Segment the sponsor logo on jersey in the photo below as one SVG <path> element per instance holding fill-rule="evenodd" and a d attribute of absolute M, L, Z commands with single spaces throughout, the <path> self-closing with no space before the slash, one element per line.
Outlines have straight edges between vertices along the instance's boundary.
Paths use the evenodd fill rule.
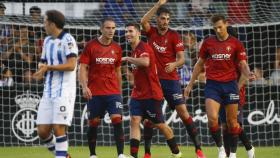
<path fill-rule="evenodd" d="M 166 53 L 166 51 L 167 47 L 163 47 L 159 46 L 156 42 L 153 42 L 153 45 L 156 50 L 160 53 Z"/>
<path fill-rule="evenodd" d="M 96 64 L 114 64 L 115 63 L 115 59 L 113 58 L 96 58 Z"/>
<path fill-rule="evenodd" d="M 231 54 L 212 54 L 212 56 L 211 56 L 213 60 L 230 60 Z"/>

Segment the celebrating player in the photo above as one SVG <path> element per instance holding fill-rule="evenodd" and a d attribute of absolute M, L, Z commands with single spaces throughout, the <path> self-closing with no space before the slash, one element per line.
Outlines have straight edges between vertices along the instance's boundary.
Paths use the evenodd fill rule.
<path fill-rule="evenodd" d="M 154 53 L 151 47 L 147 44 L 140 40 L 141 31 L 140 30 L 140 25 L 135 23 L 131 23 L 126 25 L 125 32 L 125 36 L 132 48 L 132 52 L 131 57 L 123 57 L 122 60 L 128 62 L 132 64 L 132 71 L 134 78 L 134 86 L 132 91 L 131 100 L 129 104 L 130 108 L 131 121 L 130 138 L 130 147 L 131 156 L 137 158 L 141 134 L 140 133 L 140 123 L 143 118 L 147 118 L 163 133 L 172 152 L 171 157 L 180 158 L 182 154 L 179 150 L 176 142 L 174 136 L 172 129 L 166 124 L 164 122 L 162 111 L 163 96 L 158 77 L 156 73 L 157 70 L 155 62 L 155 58 Z"/>
<path fill-rule="evenodd" d="M 184 54 L 184 46 L 180 38 L 179 34 L 175 31 L 169 28 L 170 16 L 170 11 L 161 5 L 166 4 L 166 0 L 159 0 L 144 16 L 141 20 L 142 26 L 148 38 L 148 43 L 153 49 L 155 53 L 156 60 L 156 64 L 158 68 L 158 74 L 164 95 L 164 97 L 167 101 L 170 108 L 176 111 L 185 126 L 190 137 L 194 143 L 196 152 L 197 158 L 205 158 L 205 157 L 201 149 L 201 144 L 198 135 L 197 130 L 190 115 L 187 110 L 185 102 L 183 98 L 182 91 L 180 84 L 178 75 L 175 68 L 181 67 L 185 63 Z M 151 158 L 150 147 L 152 136 L 153 131 L 151 123 L 145 121 L 144 125 L 145 153 L 145 158 Z M 155 13 L 157 14 L 156 19 L 157 27 L 151 26 L 149 22 L 152 17 Z"/>
<path fill-rule="evenodd" d="M 113 37 L 115 32 L 116 26 L 115 21 L 111 18 L 107 18 L 102 21 L 101 26 L 101 36 L 96 39 L 89 41 L 80 57 L 80 83 L 82 87 L 83 95 L 88 101 L 89 120 L 88 123 L 89 125 L 87 134 L 88 138 L 88 142 L 90 153 L 90 158 L 96 158 L 96 152 L 97 128 L 100 123 L 100 119 L 104 117 L 106 110 L 109 114 L 114 128 L 114 135 L 117 148 L 118 158 L 122 158 L 127 157 L 123 154 L 124 144 L 124 136 L 122 124 L 122 101 L 120 93 L 121 93 L 122 80 L 121 77 L 121 65 L 122 49 L 117 43 L 113 41 Z"/>
<path fill-rule="evenodd" d="M 43 50 L 41 58 L 41 62 L 39 65 L 39 70 L 32 76 L 36 79 L 41 78 L 46 72 L 46 77 L 43 95 L 39 105 L 37 120 L 38 130 L 38 134 L 42 141 L 47 144 L 49 150 L 55 153 L 55 158 L 61 158 L 70 157 L 67 153 L 68 148 L 68 144 L 66 127 L 71 125 L 71 121 L 73 116 L 74 106 L 76 94 L 76 67 L 78 51 L 75 39 L 70 34 L 63 31 L 65 20 L 64 15 L 60 12 L 56 10 L 48 10 L 44 18 L 44 25 L 46 32 L 49 36 L 46 37 L 44 41 Z M 53 137 L 52 130 L 55 132 Z"/>
<path fill-rule="evenodd" d="M 238 65 L 236 65 L 237 67 L 238 81 L 238 85 L 240 100 L 238 106 L 238 121 L 240 125 L 240 127 L 242 127 L 243 121 L 243 106 L 244 106 L 246 101 L 245 92 L 245 85 L 246 79 L 243 75 L 241 76 Z M 230 144 L 229 139 L 229 134 L 227 129 L 226 120 L 226 114 L 224 106 L 223 106 L 220 108 L 219 117 L 222 124 L 223 130 L 223 140 L 226 153 L 227 157 L 229 156 L 230 152 L 230 147 L 229 149 Z M 255 156 L 255 150 L 247 136 L 245 131 L 241 128 L 241 130 L 239 134 L 239 138 L 244 146 L 247 152 L 248 158 L 254 158 Z M 229 26 L 228 26 L 227 30 L 230 35 L 235 37 L 238 38 L 237 32 L 236 31 L 233 27 Z"/>
<path fill-rule="evenodd" d="M 240 41 L 234 37 L 229 35 L 227 31 L 228 23 L 223 15 L 214 15 L 211 19 L 216 36 L 208 37 L 203 43 L 199 54 L 199 58 L 194 68 L 191 79 L 188 85 L 185 89 L 185 96 L 188 97 L 190 92 L 197 77 L 206 64 L 206 76 L 207 80 L 205 88 L 205 103 L 208 120 L 208 123 L 212 137 L 219 149 L 219 158 L 225 158 L 226 156 L 221 140 L 221 133 L 218 122 L 218 117 L 220 106 L 224 104 L 227 117 L 226 119 L 228 130 L 230 134 L 230 158 L 236 158 L 237 142 L 240 131 L 240 127 L 237 120 L 238 105 L 239 99 L 239 92 L 237 83 L 236 62 L 239 65 L 241 74 L 243 74 L 245 78 L 249 78 L 253 77 L 246 62 L 246 56 L 245 49 Z"/>

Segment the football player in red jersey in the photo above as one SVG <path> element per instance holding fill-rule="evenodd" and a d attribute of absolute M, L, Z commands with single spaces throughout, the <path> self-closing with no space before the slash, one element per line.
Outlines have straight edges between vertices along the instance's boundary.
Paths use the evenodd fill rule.
<path fill-rule="evenodd" d="M 136 23 L 128 23 L 125 28 L 125 35 L 126 39 L 132 48 L 132 52 L 130 57 L 123 57 L 122 60 L 131 64 L 134 81 L 134 86 L 132 91 L 130 103 L 129 103 L 131 119 L 130 126 L 130 150 L 131 154 L 134 158 L 138 158 L 138 152 L 141 135 L 140 132 L 140 123 L 143 118 L 150 120 L 164 135 L 167 141 L 167 143 L 172 153 L 171 157 L 176 158 L 180 158 L 182 154 L 179 150 L 176 142 L 174 136 L 172 129 L 168 125 L 164 123 L 164 117 L 163 119 L 162 109 L 163 95 L 160 84 L 159 79 L 156 72 L 157 70 L 154 53 L 151 47 L 146 43 L 140 40 L 141 31 L 140 30 L 140 25 Z"/>
<path fill-rule="evenodd" d="M 188 97 L 190 92 L 197 77 L 205 65 L 206 69 L 206 76 L 207 80 L 205 88 L 205 103 L 208 120 L 208 123 L 212 137 L 219 149 L 219 158 L 225 158 L 226 156 L 224 148 L 221 141 L 221 133 L 218 122 L 218 118 L 220 106 L 224 104 L 227 117 L 226 119 L 228 130 L 230 134 L 230 158 L 236 158 L 238 136 L 241 130 L 240 126 L 237 120 L 238 105 L 239 99 L 239 91 L 237 83 L 237 76 L 236 63 L 238 63 L 241 73 L 246 78 L 253 78 L 254 76 L 250 71 L 249 67 L 246 61 L 247 60 L 245 49 L 240 41 L 236 38 L 228 34 L 227 29 L 228 23 L 223 15 L 213 15 L 211 20 L 216 36 L 210 36 L 204 41 L 200 50 L 199 58 L 194 68 L 190 82 L 185 89 L 185 97 Z"/>
<path fill-rule="evenodd" d="M 149 45 L 153 48 L 155 54 L 156 60 L 156 64 L 158 68 L 158 74 L 164 95 L 165 100 L 168 102 L 169 107 L 173 110 L 175 110 L 185 126 L 188 133 L 190 137 L 194 144 L 197 158 L 205 158 L 205 157 L 201 149 L 201 144 L 199 139 L 198 132 L 196 128 L 192 118 L 188 112 L 182 93 L 181 87 L 176 69 L 184 64 L 185 61 L 184 56 L 184 46 L 179 34 L 176 31 L 169 28 L 169 25 L 171 13 L 167 8 L 163 6 L 166 2 L 166 0 L 159 0 L 143 17 L 141 20 L 141 24 L 146 35 L 147 36 Z M 152 135 L 153 131 L 151 123 L 146 121 L 144 124 L 145 155 L 145 158 L 150 158 L 151 154 L 150 150 Z M 155 27 L 150 24 L 150 20 L 156 13 L 156 18 L 157 26 Z"/>
<path fill-rule="evenodd" d="M 107 18 L 102 21 L 101 26 L 101 36 L 88 42 L 84 49 L 84 50 L 80 57 L 80 83 L 82 87 L 83 95 L 88 100 L 89 122 L 88 120 L 89 126 L 87 134 L 88 138 L 88 142 L 90 153 L 90 158 L 96 158 L 96 152 L 95 152 L 97 136 L 97 128 L 100 123 L 100 119 L 104 117 L 106 110 L 109 114 L 114 128 L 114 135 L 116 143 L 118 156 L 120 158 L 127 157 L 123 155 L 124 143 L 124 136 L 122 124 L 122 109 L 121 88 L 122 84 L 121 73 L 121 65 L 122 49 L 117 43 L 113 41 L 113 37 L 115 32 L 116 26 L 114 19 L 110 18 Z"/>

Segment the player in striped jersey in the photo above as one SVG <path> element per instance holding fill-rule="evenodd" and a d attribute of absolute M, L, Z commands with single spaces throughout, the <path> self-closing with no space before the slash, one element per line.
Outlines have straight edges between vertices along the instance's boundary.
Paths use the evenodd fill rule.
<path fill-rule="evenodd" d="M 46 32 L 49 36 L 46 37 L 44 41 L 43 50 L 40 63 L 39 64 L 39 70 L 32 76 L 37 79 L 45 75 L 45 82 L 43 95 L 39 105 L 37 120 L 38 130 L 38 134 L 42 141 L 47 144 L 49 150 L 55 154 L 55 158 L 62 158 L 71 157 L 67 154 L 68 146 L 68 142 L 66 132 L 67 126 L 70 126 L 73 115 L 76 92 L 76 67 L 78 51 L 75 39 L 70 34 L 63 31 L 63 29 L 65 22 L 65 18 L 63 14 L 56 10 L 48 10 L 44 18 L 44 25 Z"/>

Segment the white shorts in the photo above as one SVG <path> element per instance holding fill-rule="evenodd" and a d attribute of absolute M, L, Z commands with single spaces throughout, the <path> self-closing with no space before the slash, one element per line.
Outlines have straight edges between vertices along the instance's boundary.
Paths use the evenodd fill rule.
<path fill-rule="evenodd" d="M 37 124 L 57 124 L 70 126 L 72 121 L 74 111 L 75 97 L 75 93 L 67 93 L 69 94 L 59 97 L 51 98 L 47 96 L 43 96 L 40 102 L 38 110 L 37 119 Z"/>

